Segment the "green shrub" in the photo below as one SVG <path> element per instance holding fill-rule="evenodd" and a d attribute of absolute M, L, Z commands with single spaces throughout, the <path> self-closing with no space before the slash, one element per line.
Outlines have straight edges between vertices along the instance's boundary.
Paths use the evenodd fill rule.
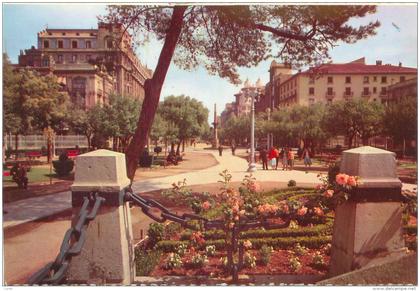
<path fill-rule="evenodd" d="M 206 255 L 202 255 L 198 253 L 192 256 L 191 259 L 190 263 L 191 267 L 196 268 L 201 268 L 206 264 L 208 263 L 208 259 Z"/>
<path fill-rule="evenodd" d="M 336 179 L 336 175 L 340 173 L 340 161 L 339 163 L 338 161 L 333 163 L 328 166 L 328 182 L 331 184 L 335 183 Z"/>
<path fill-rule="evenodd" d="M 164 227 L 164 235 L 165 239 L 169 239 L 175 235 L 176 234 L 177 234 L 181 231 L 182 227 L 179 223 L 172 222 L 168 224 Z"/>
<path fill-rule="evenodd" d="M 286 185 L 289 187 L 295 187 L 296 185 L 296 181 L 294 180 L 289 180 L 288 184 Z"/>
<path fill-rule="evenodd" d="M 256 257 L 249 253 L 250 252 L 245 252 L 244 257 L 244 263 L 245 267 L 254 268 L 256 267 Z"/>
<path fill-rule="evenodd" d="M 328 236 L 297 237 L 264 238 L 249 239 L 251 242 L 254 249 L 260 249 L 264 245 L 271 246 L 276 249 L 285 249 L 293 247 L 297 242 L 301 245 L 312 249 L 316 249 L 320 248 L 324 245 L 330 243 L 332 238 L 328 234 Z M 188 244 L 189 240 L 174 241 L 170 240 L 164 240 L 156 243 L 156 248 L 161 250 L 164 252 L 176 252 L 178 245 L 183 244 Z M 224 250 L 226 246 L 226 243 L 224 239 L 217 240 L 208 240 L 202 248 L 203 249 L 209 245 L 214 245 L 216 248 L 216 250 Z M 240 240 L 238 244 L 243 244 L 244 240 Z"/>
<path fill-rule="evenodd" d="M 69 159 L 67 153 L 63 153 L 59 156 L 59 160 L 55 161 L 53 161 L 53 164 L 54 170 L 58 176 L 66 176 L 70 174 L 70 173 L 73 169 L 74 165 L 74 161 Z"/>
<path fill-rule="evenodd" d="M 164 267 L 166 269 L 173 269 L 182 267 L 183 263 L 182 264 L 182 260 L 179 254 L 174 253 L 170 253 L 167 259 L 166 260 Z"/>
<path fill-rule="evenodd" d="M 135 255 L 136 275 L 139 276 L 148 276 L 159 262 L 161 255 L 162 254 L 160 250 L 145 250 L 139 248 L 135 250 Z"/>
<path fill-rule="evenodd" d="M 260 260 L 263 266 L 264 265 L 268 265 L 271 255 L 273 251 L 273 247 L 272 246 L 268 246 L 264 244 L 261 248 L 259 252 L 260 256 Z"/>
<path fill-rule="evenodd" d="M 150 247 L 152 247 L 156 245 L 156 243 L 157 243 L 163 239 L 164 235 L 164 228 L 163 224 L 159 223 L 152 223 L 149 225 L 148 234 L 148 243 Z"/>

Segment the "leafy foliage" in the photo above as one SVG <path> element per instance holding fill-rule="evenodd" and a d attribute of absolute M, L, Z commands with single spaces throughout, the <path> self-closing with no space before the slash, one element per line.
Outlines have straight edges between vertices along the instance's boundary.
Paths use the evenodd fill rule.
<path fill-rule="evenodd" d="M 53 162 L 54 171 L 56 172 L 58 176 L 66 176 L 70 174 L 70 173 L 73 169 L 74 165 L 74 161 L 69 159 L 67 155 L 67 153 L 63 153 L 59 156 L 59 160 Z"/>

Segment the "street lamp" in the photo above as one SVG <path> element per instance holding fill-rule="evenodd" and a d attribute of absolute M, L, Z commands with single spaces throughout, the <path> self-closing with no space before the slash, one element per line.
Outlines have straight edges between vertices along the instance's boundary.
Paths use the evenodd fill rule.
<path fill-rule="evenodd" d="M 255 162 L 255 144 L 254 140 L 255 128 L 255 99 L 258 95 L 258 91 L 255 91 L 251 93 L 251 154 L 249 166 L 247 171 L 250 172 L 254 172 L 257 170 Z"/>

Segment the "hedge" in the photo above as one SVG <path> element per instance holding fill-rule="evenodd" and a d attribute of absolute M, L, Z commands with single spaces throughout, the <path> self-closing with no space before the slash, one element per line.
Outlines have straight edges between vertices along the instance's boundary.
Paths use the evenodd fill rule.
<path fill-rule="evenodd" d="M 406 225 L 402 227 L 404 228 L 403 229 L 404 233 L 412 235 L 417 235 L 417 225 Z"/>
<path fill-rule="evenodd" d="M 135 258 L 136 272 L 136 276 L 146 276 L 150 274 L 152 272 L 156 265 L 158 265 L 161 255 L 161 250 L 145 250 L 140 248 L 135 250 Z"/>
<path fill-rule="evenodd" d="M 240 238 L 265 238 L 288 237 L 310 236 L 327 235 L 331 235 L 333 230 L 333 221 L 331 218 L 327 218 L 327 222 L 323 224 L 316 225 L 312 227 L 300 227 L 296 229 L 286 228 L 282 229 L 278 229 L 266 230 L 258 229 L 246 231 L 240 234 Z M 204 237 L 206 240 L 210 239 L 214 240 L 221 239 L 225 239 L 225 232 L 221 230 L 211 230 L 203 233 Z M 187 230 L 181 234 L 181 240 L 189 240 L 193 231 Z"/>
<path fill-rule="evenodd" d="M 331 242 L 332 238 L 331 236 L 314 236 L 312 237 L 306 237 L 266 238 L 250 238 L 253 248 L 260 249 L 264 244 L 272 247 L 278 249 L 286 249 L 292 247 L 297 243 L 312 249 L 320 248 L 321 246 Z M 191 242 L 188 240 L 177 241 L 165 240 L 157 243 L 156 248 L 165 252 L 175 252 L 178 245 L 183 244 L 187 244 L 187 245 Z M 217 250 L 222 250 L 225 248 L 226 244 L 225 240 L 221 239 L 217 240 L 208 240 L 202 248 L 209 245 L 215 245 Z M 240 240 L 241 243 L 244 240 Z"/>

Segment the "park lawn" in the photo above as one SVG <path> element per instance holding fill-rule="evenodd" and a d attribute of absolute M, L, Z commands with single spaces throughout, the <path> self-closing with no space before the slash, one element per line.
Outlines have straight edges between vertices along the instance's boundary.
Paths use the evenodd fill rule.
<path fill-rule="evenodd" d="M 405 169 L 417 169 L 417 163 L 411 162 L 413 163 L 408 162 L 405 162 L 401 163 L 397 166 Z"/>
<path fill-rule="evenodd" d="M 30 171 L 26 173 L 29 181 L 29 183 L 40 182 L 48 182 L 50 178 L 50 169 L 47 167 L 32 167 Z M 6 185 L 16 185 L 16 183 L 12 180 L 12 176 L 3 176 L 3 183 Z M 55 173 L 56 172 L 52 171 L 52 177 L 55 178 Z"/>

